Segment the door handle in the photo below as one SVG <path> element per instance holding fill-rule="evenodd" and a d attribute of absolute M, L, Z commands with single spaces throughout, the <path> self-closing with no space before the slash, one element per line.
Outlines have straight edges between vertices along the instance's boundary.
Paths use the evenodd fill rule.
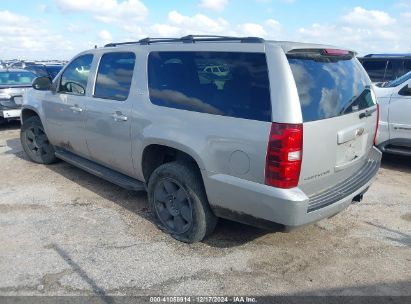
<path fill-rule="evenodd" d="M 119 111 L 116 111 L 116 112 L 111 115 L 111 116 L 114 120 L 115 121 L 127 121 L 128 118 L 123 114 Z"/>
<path fill-rule="evenodd" d="M 77 105 L 75 105 L 69 108 L 74 112 L 78 112 L 80 113 L 84 110 Z"/>
<path fill-rule="evenodd" d="M 371 110 L 367 110 L 364 112 L 359 114 L 359 117 L 360 119 L 371 116 L 377 109 L 373 109 Z"/>

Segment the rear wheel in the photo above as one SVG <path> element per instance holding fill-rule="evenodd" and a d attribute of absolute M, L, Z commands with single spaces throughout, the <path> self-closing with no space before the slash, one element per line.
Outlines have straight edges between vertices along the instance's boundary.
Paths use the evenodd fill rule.
<path fill-rule="evenodd" d="M 213 232 L 217 222 L 217 218 L 212 212 L 208 203 L 201 177 L 194 165 L 178 162 L 170 162 L 162 165 L 155 170 L 150 177 L 148 185 L 148 191 L 150 207 L 157 219 L 160 228 L 170 234 L 176 239 L 183 242 L 192 243 L 200 241 Z"/>
<path fill-rule="evenodd" d="M 56 161 L 55 152 L 54 148 L 49 141 L 45 132 L 39 116 L 33 116 L 23 121 L 21 129 L 20 136 L 21 142 L 23 149 L 30 159 L 34 162 L 42 164 L 48 164 L 52 163 Z"/>

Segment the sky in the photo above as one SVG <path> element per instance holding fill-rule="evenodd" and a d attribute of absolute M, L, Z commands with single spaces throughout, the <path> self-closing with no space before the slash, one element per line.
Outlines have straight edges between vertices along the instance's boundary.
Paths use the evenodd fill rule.
<path fill-rule="evenodd" d="M 146 37 L 178 37 L 189 34 L 256 36 L 272 40 L 285 40 L 331 44 L 344 48 L 356 50 L 360 55 L 382 52 L 411 52 L 411 0 L 347 0 L 343 1 L 323 0 L 310 1 L 304 0 L 114 0 L 0 0 L 0 59 L 70 59 L 79 52 L 111 42 L 133 41 Z"/>

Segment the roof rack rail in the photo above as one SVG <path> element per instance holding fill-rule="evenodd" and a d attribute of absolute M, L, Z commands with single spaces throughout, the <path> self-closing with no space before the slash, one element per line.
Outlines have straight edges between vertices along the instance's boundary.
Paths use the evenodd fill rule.
<path fill-rule="evenodd" d="M 115 47 L 121 45 L 128 45 L 133 44 L 148 45 L 153 43 L 176 42 L 190 43 L 201 42 L 206 42 L 229 41 L 238 41 L 242 43 L 263 43 L 265 39 L 257 37 L 234 37 L 228 36 L 206 35 L 188 35 L 180 38 L 152 38 L 148 37 L 141 39 L 137 41 L 129 41 L 129 42 L 111 43 L 107 44 L 103 47 Z"/>
<path fill-rule="evenodd" d="M 264 39 L 263 38 L 255 37 L 238 37 L 228 36 L 208 35 L 188 35 L 180 38 L 183 42 L 188 43 L 194 43 L 198 41 L 203 42 L 224 41 L 239 41 L 243 43 L 263 43 Z"/>
<path fill-rule="evenodd" d="M 363 57 L 365 58 L 373 58 L 390 57 L 411 57 L 411 53 L 383 53 L 379 54 L 368 54 Z"/>

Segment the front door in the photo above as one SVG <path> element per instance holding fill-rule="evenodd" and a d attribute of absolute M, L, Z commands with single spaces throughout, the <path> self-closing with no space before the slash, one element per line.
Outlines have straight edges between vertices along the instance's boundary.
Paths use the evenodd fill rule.
<path fill-rule="evenodd" d="M 409 80 L 401 85 L 399 90 L 393 94 L 390 101 L 389 116 L 389 122 L 390 138 L 393 144 L 403 145 L 411 147 L 411 80 Z"/>
<path fill-rule="evenodd" d="M 55 145 L 85 157 L 88 157 L 88 152 L 84 134 L 85 112 L 86 114 L 85 102 L 88 94 L 87 89 L 90 68 L 94 55 L 89 54 L 80 56 L 72 61 L 67 67 L 57 81 L 55 90 L 44 93 L 43 108 L 45 112 L 47 134 L 51 142 Z"/>
<path fill-rule="evenodd" d="M 132 103 L 129 96 L 135 61 L 135 54 L 131 52 L 112 52 L 102 55 L 98 68 L 93 95 L 87 98 L 87 107 L 86 130 L 85 134 L 88 148 L 90 152 L 91 158 L 97 162 L 110 168 L 128 175 L 134 175 L 131 152 L 131 140 L 130 136 L 131 126 L 131 115 Z"/>

